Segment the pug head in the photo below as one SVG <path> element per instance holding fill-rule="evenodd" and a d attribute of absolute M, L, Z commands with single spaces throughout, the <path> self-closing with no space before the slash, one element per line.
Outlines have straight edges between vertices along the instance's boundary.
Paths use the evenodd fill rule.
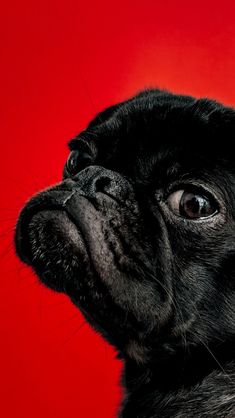
<path fill-rule="evenodd" d="M 235 111 L 214 101 L 173 94 L 158 90 L 146 90 L 131 99 L 103 111 L 89 124 L 87 128 L 69 143 L 70 154 L 64 168 L 62 182 L 41 192 L 32 198 L 21 211 L 16 228 L 15 241 L 17 253 L 22 261 L 30 265 L 44 284 L 57 291 L 65 292 L 79 308 L 91 325 L 115 346 L 124 357 L 140 364 L 155 361 L 191 347 L 203 344 L 216 344 L 235 337 L 235 174 L 233 145 L 235 128 Z"/>

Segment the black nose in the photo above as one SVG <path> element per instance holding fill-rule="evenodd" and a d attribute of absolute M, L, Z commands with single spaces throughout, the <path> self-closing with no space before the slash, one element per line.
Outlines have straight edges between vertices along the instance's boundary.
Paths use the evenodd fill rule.
<path fill-rule="evenodd" d="M 126 199 L 128 195 L 133 192 L 132 186 L 129 179 L 125 178 L 120 174 L 116 172 L 109 170 L 99 166 L 89 166 L 73 177 L 73 180 L 76 184 L 87 196 L 91 197 L 95 197 L 96 193 L 99 192 L 107 194 L 115 199 L 120 200 Z"/>
<path fill-rule="evenodd" d="M 16 251 L 21 260 L 31 265 L 30 246 L 28 234 L 29 225 L 34 215 L 39 212 L 51 210 L 58 210 L 68 212 L 72 205 L 72 201 L 79 199 L 79 196 L 96 199 L 97 193 L 101 193 L 106 194 L 118 202 L 124 200 L 133 193 L 133 189 L 131 183 L 125 178 L 118 173 L 112 171 L 99 166 L 89 166 L 83 170 L 71 179 L 66 179 L 63 182 L 41 192 L 35 196 L 25 205 L 20 214 L 17 222 L 15 236 L 15 243 Z"/>

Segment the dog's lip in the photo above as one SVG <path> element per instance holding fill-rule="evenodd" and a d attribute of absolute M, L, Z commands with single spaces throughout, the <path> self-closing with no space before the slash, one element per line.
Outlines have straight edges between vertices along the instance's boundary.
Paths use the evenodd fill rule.
<path fill-rule="evenodd" d="M 58 291 L 66 292 L 66 286 L 67 282 L 71 282 L 72 275 L 71 265 L 76 269 L 76 274 L 81 274 L 81 268 L 85 254 L 87 251 L 84 239 L 79 229 L 63 209 L 43 209 L 34 214 L 28 225 L 28 230 L 26 234 L 28 241 L 28 248 L 22 250 L 27 257 L 31 266 L 43 283 L 52 289 Z M 68 275 L 68 270 L 71 273 Z"/>
<path fill-rule="evenodd" d="M 58 186 L 54 189 L 50 188 L 45 190 L 32 198 L 21 211 L 15 229 L 15 243 L 16 253 L 23 262 L 31 266 L 33 265 L 33 257 L 29 237 L 29 227 L 34 215 L 45 210 L 53 211 L 54 210 L 64 211 L 71 222 L 75 225 L 81 236 L 87 251 L 89 254 L 89 242 L 87 242 L 87 227 L 82 218 L 84 218 L 77 215 L 79 209 L 84 210 L 84 200 L 86 207 L 92 206 L 95 211 L 97 210 L 96 205 L 96 200 L 91 196 L 87 196 L 79 187 L 68 189 L 63 188 Z M 118 201 L 111 196 L 107 195 L 108 199 L 111 199 L 120 205 Z"/>
<path fill-rule="evenodd" d="M 70 216 L 66 208 L 66 204 L 69 200 L 75 193 L 75 190 L 57 190 L 59 189 L 51 190 L 49 189 L 32 198 L 24 207 L 21 211 L 18 218 L 15 229 L 15 234 L 14 238 L 16 251 L 21 260 L 27 264 L 31 265 L 31 252 L 28 237 L 28 231 L 29 225 L 34 215 L 35 215 L 39 212 L 46 210 L 56 210 L 65 211 L 73 223 L 78 226 Z"/>

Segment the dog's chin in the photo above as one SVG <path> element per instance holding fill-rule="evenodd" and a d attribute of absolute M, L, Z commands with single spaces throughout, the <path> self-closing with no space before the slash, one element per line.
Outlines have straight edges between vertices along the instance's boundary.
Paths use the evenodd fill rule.
<path fill-rule="evenodd" d="M 31 265 L 39 276 L 42 282 L 51 288 L 57 291 L 65 291 L 68 279 L 75 274 L 79 276 L 84 269 L 84 262 L 87 257 L 86 246 L 79 229 L 69 217 L 65 211 L 61 210 L 48 210 L 41 210 L 33 216 L 28 225 L 28 236 L 26 242 L 26 248 L 28 260 Z"/>

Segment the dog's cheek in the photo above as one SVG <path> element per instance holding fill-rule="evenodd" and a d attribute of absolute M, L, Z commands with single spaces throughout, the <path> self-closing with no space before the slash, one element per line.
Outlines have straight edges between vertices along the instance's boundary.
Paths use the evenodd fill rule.
<path fill-rule="evenodd" d="M 151 350 L 141 343 L 133 339 L 129 341 L 125 348 L 125 352 L 127 356 L 128 357 L 132 360 L 139 365 L 143 365 L 148 362 L 148 361 L 150 357 L 150 352 Z"/>
<path fill-rule="evenodd" d="M 170 290 L 166 291 L 158 282 L 163 282 L 163 277 L 155 279 L 157 275 L 154 266 L 156 261 L 153 252 L 152 248 L 144 234 L 144 230 L 139 219 L 131 219 L 131 215 L 127 214 L 115 213 L 115 225 L 99 213 L 92 207 L 83 211 L 84 221 L 84 225 L 86 225 L 86 238 L 89 244 L 89 249 L 91 260 L 100 280 L 105 286 L 116 304 L 134 315 L 138 321 L 143 322 L 150 328 L 154 327 L 162 318 L 168 316 L 166 311 L 170 306 L 169 300 L 171 297 Z M 142 237 L 143 241 L 136 238 Z"/>

